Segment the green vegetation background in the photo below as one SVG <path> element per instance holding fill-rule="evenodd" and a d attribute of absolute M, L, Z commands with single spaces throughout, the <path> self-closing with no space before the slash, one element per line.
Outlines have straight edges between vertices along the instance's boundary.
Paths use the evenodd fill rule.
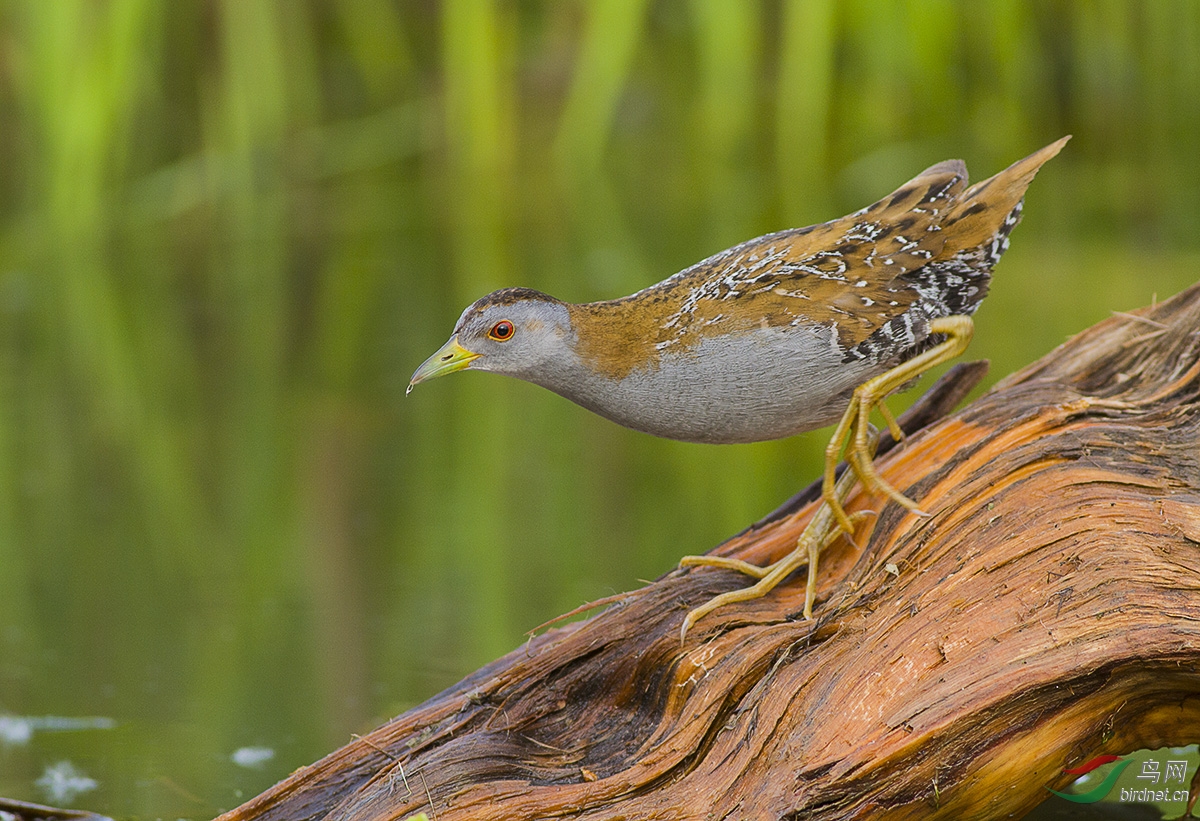
<path fill-rule="evenodd" d="M 755 446 L 708 447 L 659 441 L 616 427 L 532 386 L 479 373 L 431 382 L 404 399 L 407 377 L 448 335 L 462 307 L 493 288 L 521 283 L 576 302 L 626 295 L 731 244 L 768 231 L 820 221 L 868 204 L 934 161 L 962 156 L 978 179 L 1068 132 L 1076 137 L 1041 173 L 979 319 L 973 355 L 992 359 L 994 381 L 1109 313 L 1165 298 L 1200 278 L 1200 5 L 1195 2 L 780 0 L 530 2 L 333 0 L 0 0 L 0 714 L 114 716 L 118 730 L 0 747 L 0 794 L 39 799 L 32 782 L 54 756 L 70 756 L 103 785 L 80 803 L 116 814 L 203 817 L 252 793 L 522 642 L 525 630 L 584 601 L 634 587 L 755 520 L 816 474 L 822 434 Z M 253 743 L 278 752 L 264 770 L 236 771 L 228 754 Z"/>

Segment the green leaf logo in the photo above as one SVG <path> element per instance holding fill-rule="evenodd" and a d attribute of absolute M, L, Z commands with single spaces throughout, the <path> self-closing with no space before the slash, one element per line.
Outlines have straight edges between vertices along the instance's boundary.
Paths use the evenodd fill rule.
<path fill-rule="evenodd" d="M 1056 796 L 1075 803 L 1094 803 L 1103 799 L 1111 790 L 1122 772 L 1132 762 L 1128 760 L 1122 760 L 1110 772 L 1099 785 L 1085 793 L 1074 794 L 1059 792 L 1048 787 L 1046 789 Z M 1085 772 L 1091 770 L 1084 764 L 1082 768 Z M 1064 772 L 1072 772 L 1064 769 Z"/>

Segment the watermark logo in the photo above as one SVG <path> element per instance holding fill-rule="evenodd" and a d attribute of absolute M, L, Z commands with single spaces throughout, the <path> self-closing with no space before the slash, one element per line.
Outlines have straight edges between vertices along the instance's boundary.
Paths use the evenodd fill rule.
<path fill-rule="evenodd" d="M 1121 787 L 1119 797 L 1121 802 L 1151 802 L 1184 801 L 1188 800 L 1188 791 L 1185 787 L 1177 789 L 1168 785 L 1175 783 L 1186 785 L 1188 761 L 1170 759 L 1164 762 L 1152 758 L 1141 761 L 1141 772 L 1136 777 L 1139 782 L 1149 782 L 1145 785 L 1133 788 Z M 1086 792 L 1075 794 L 1056 791 L 1047 787 L 1048 791 L 1061 798 L 1076 803 L 1096 803 L 1107 797 L 1126 768 L 1134 762 L 1114 755 L 1100 755 L 1075 768 L 1063 768 L 1062 773 L 1079 777 L 1109 764 L 1116 763 L 1099 784 Z"/>

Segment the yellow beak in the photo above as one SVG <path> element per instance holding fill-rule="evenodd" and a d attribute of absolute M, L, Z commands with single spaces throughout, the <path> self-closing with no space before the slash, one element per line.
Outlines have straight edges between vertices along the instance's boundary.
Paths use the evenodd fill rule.
<path fill-rule="evenodd" d="M 424 362 L 416 371 L 410 380 L 406 393 L 410 392 L 415 385 L 427 380 L 466 369 L 480 354 L 469 351 L 461 346 L 457 340 L 457 336 L 453 336 L 446 344 Z"/>

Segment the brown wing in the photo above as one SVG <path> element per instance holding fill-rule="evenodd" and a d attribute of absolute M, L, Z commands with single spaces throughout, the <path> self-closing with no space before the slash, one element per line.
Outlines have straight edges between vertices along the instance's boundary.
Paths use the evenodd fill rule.
<path fill-rule="evenodd" d="M 823 224 L 766 235 L 728 249 L 644 291 L 634 297 L 660 296 L 677 308 L 661 317 L 656 344 L 689 344 L 700 330 L 733 333 L 762 325 L 781 326 L 800 321 L 836 325 L 842 345 L 849 348 L 910 307 L 919 297 L 917 290 L 898 279 L 940 257 L 946 240 L 939 227 L 965 188 L 968 174 L 962 161 L 946 161 L 929 168 L 885 198 L 853 214 Z"/>
<path fill-rule="evenodd" d="M 577 325 L 586 327 L 580 352 L 602 370 L 618 377 L 654 360 L 667 348 L 690 349 L 705 335 L 742 333 L 755 328 L 815 323 L 836 328 L 842 349 L 853 348 L 918 304 L 931 285 L 921 277 L 941 264 L 986 273 L 1007 244 L 1007 235 L 1019 217 L 1019 203 L 1039 167 L 1059 151 L 1068 138 L 1063 138 L 967 190 L 966 165 L 958 159 L 935 164 L 875 204 L 839 219 L 817 225 L 765 235 L 719 253 L 647 289 L 619 300 L 571 306 Z"/>

